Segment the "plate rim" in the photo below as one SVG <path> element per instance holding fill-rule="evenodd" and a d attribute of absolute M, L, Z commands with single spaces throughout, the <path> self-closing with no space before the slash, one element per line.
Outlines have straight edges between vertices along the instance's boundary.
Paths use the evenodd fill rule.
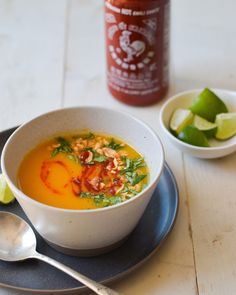
<path fill-rule="evenodd" d="M 176 204 L 174 209 L 174 213 L 171 221 L 162 240 L 147 256 L 137 263 L 120 273 L 110 278 L 98 282 L 106 285 L 110 285 L 111 283 L 119 280 L 123 277 L 129 274 L 137 269 L 147 262 L 161 247 L 167 239 L 171 233 L 173 229 L 176 222 L 179 210 L 179 191 L 177 182 L 175 177 L 172 171 L 166 161 L 164 163 L 164 168 L 162 174 L 166 169 L 168 173 L 173 184 L 173 187 L 175 191 L 175 202 Z M 23 287 L 19 287 L 4 283 L 0 282 L 0 287 L 7 288 L 12 290 L 25 292 L 29 293 L 30 292 L 36 294 L 45 294 L 49 293 L 62 294 L 72 294 L 75 292 L 82 292 L 89 289 L 85 286 L 78 287 L 54 290 L 34 289 Z M 0 131 L 0 141 L 3 134 L 5 134 L 12 133 L 19 127 L 19 126 Z"/>

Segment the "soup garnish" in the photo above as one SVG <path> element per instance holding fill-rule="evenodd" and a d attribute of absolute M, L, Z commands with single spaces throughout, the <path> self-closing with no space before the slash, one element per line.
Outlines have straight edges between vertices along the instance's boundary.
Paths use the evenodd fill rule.
<path fill-rule="evenodd" d="M 143 157 L 129 145 L 123 142 L 119 139 L 102 134 L 89 132 L 76 135 L 69 135 L 61 136 L 47 141 L 39 145 L 29 152 L 23 160 L 20 166 L 18 177 L 19 185 L 23 192 L 32 198 L 46 204 L 56 207 L 71 209 L 94 209 L 114 205 L 120 203 L 129 199 L 141 192 L 148 182 L 148 169 Z"/>

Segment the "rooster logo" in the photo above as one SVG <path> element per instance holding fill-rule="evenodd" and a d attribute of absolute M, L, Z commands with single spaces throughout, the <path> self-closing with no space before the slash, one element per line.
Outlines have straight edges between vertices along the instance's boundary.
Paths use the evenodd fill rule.
<path fill-rule="evenodd" d="M 144 52 L 146 47 L 144 42 L 142 41 L 136 40 L 131 43 L 130 38 L 130 34 L 131 36 L 132 32 L 126 30 L 124 31 L 123 31 L 121 36 L 119 37 L 119 41 L 121 49 L 125 52 L 126 52 L 127 56 L 124 60 L 125 62 L 129 62 L 135 59 L 133 58 L 139 56 Z"/>

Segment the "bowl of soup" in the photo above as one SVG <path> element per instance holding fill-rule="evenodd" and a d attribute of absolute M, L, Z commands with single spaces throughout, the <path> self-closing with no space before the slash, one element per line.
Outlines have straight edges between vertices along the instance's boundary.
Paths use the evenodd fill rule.
<path fill-rule="evenodd" d="M 96 255 L 110 250 L 118 246 L 125 240 L 135 227 L 140 219 L 158 183 L 164 164 L 164 153 L 160 139 L 151 128 L 137 118 L 123 112 L 97 107 L 78 107 L 58 110 L 42 115 L 28 122 L 17 129 L 8 140 L 3 150 L 1 162 L 3 172 L 11 189 L 20 205 L 35 228 L 39 233 L 50 245 L 58 250 L 67 254 L 85 256 Z"/>

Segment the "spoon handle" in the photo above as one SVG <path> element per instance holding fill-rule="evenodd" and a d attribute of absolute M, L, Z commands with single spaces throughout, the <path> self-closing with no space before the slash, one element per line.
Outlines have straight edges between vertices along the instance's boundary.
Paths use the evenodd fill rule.
<path fill-rule="evenodd" d="M 97 294 L 102 295 L 121 295 L 121 294 L 116 292 L 109 288 L 85 276 L 76 271 L 61 263 L 49 257 L 44 255 L 37 252 L 30 258 L 35 258 L 43 261 L 57 268 L 66 273 L 86 286 L 92 290 Z"/>

